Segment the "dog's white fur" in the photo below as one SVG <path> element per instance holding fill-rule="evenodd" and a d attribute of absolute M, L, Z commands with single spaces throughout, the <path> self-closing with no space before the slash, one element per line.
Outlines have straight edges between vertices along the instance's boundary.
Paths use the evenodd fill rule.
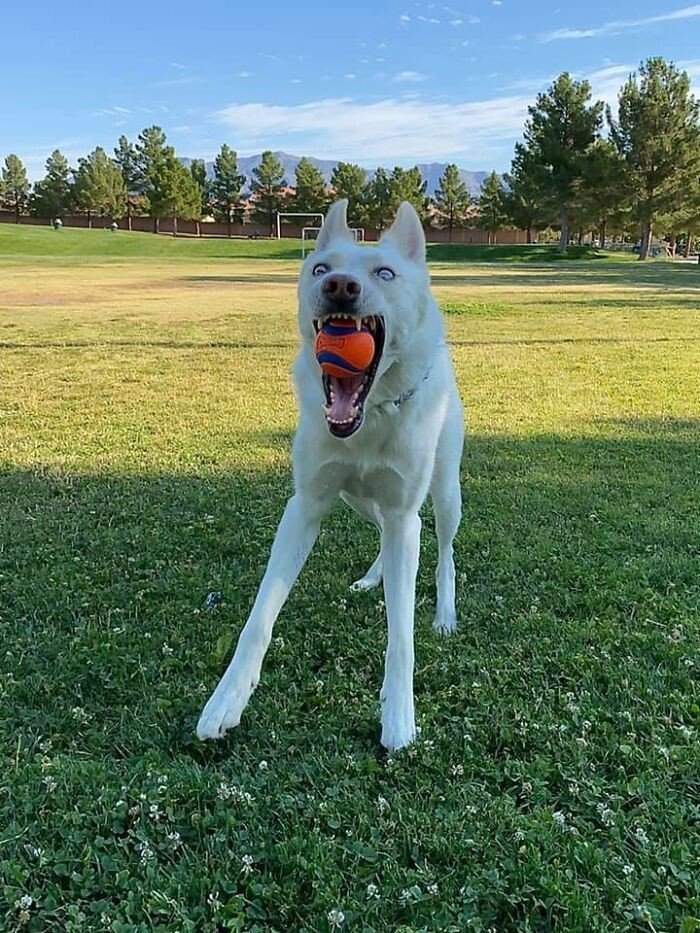
<path fill-rule="evenodd" d="M 356 245 L 346 225 L 346 201 L 338 201 L 329 212 L 313 253 L 307 259 L 300 274 L 298 323 L 303 343 L 293 371 L 301 414 L 293 447 L 294 494 L 287 504 L 273 544 L 269 562 L 256 599 L 229 666 L 201 714 L 197 730 L 200 739 L 215 739 L 237 724 L 258 681 L 274 623 L 316 539 L 322 517 L 337 496 L 377 525 L 381 534 L 380 554 L 366 575 L 352 586 L 356 591 L 376 586 L 383 579 L 388 625 L 388 643 L 381 697 L 381 744 L 391 751 L 407 745 L 415 738 L 413 686 L 414 652 L 413 637 L 415 590 L 421 531 L 420 509 L 429 491 L 434 505 L 439 551 L 435 629 L 446 634 L 456 627 L 453 541 L 461 516 L 459 472 L 463 440 L 463 415 L 440 313 L 430 291 L 423 230 L 417 215 L 408 203 L 401 204 L 394 223 L 374 249 Z M 323 410 L 324 396 L 319 367 L 314 355 L 314 320 L 323 315 L 322 263 L 332 271 L 353 275 L 363 286 L 357 315 L 380 315 L 385 323 L 386 341 L 377 376 L 366 400 L 364 425 L 352 436 L 344 440 L 331 435 Z M 386 282 L 375 273 L 381 267 L 390 267 L 397 277 Z"/>

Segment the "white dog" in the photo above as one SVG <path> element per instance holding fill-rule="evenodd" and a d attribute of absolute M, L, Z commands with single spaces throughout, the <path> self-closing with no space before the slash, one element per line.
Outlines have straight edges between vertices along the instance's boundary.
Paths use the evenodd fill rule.
<path fill-rule="evenodd" d="M 316 539 L 322 517 L 337 496 L 378 526 L 381 536 L 380 554 L 365 576 L 352 586 L 358 591 L 383 583 L 388 621 L 388 642 L 381 694 L 381 744 L 391 751 L 407 745 L 415 738 L 413 686 L 415 584 L 419 559 L 421 520 L 418 513 L 429 491 L 434 505 L 439 551 L 435 629 L 450 633 L 456 625 L 453 542 L 461 516 L 459 472 L 463 440 L 463 416 L 440 313 L 430 292 L 423 229 L 411 204 L 402 203 L 394 223 L 374 249 L 356 245 L 346 223 L 347 201 L 338 201 L 330 210 L 313 252 L 305 262 L 300 275 L 298 324 L 303 342 L 294 369 L 300 416 L 292 453 L 295 493 L 284 510 L 260 589 L 229 666 L 201 714 L 197 730 L 200 739 L 215 739 L 237 724 L 258 682 L 274 623 Z M 315 335 L 325 319 L 349 316 L 371 328 L 375 339 L 375 357 L 365 374 L 344 380 L 323 375 L 314 353 Z"/>

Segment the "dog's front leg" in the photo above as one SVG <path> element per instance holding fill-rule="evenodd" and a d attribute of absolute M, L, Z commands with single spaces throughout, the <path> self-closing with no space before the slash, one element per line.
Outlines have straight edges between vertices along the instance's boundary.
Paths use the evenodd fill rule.
<path fill-rule="evenodd" d="M 222 736 L 228 729 L 238 725 L 242 713 L 259 681 L 262 663 L 271 639 L 273 627 L 279 613 L 317 538 L 322 516 L 328 506 L 298 494 L 289 500 L 276 534 L 267 568 L 250 615 L 242 631 L 232 660 L 201 714 L 197 728 L 197 735 L 202 739 L 213 739 Z"/>
<path fill-rule="evenodd" d="M 413 638 L 415 595 L 415 587 L 419 557 L 421 520 L 417 512 L 386 514 L 382 536 L 382 551 L 385 599 L 388 622 L 388 640 L 384 680 L 380 696 L 382 712 L 381 745 L 390 750 L 398 749 L 411 743 L 415 736 L 414 700 L 413 694 L 414 644 Z"/>

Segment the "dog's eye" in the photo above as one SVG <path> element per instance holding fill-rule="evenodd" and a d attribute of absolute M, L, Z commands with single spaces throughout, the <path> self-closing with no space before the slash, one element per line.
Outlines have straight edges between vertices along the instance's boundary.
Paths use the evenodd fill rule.
<path fill-rule="evenodd" d="M 386 267 L 381 267 L 375 271 L 376 276 L 384 281 L 389 281 L 395 278 L 395 273 L 390 268 Z"/>
<path fill-rule="evenodd" d="M 323 263 L 321 263 L 314 266 L 312 272 L 312 276 L 316 277 L 324 275 L 329 271 L 329 266 Z"/>

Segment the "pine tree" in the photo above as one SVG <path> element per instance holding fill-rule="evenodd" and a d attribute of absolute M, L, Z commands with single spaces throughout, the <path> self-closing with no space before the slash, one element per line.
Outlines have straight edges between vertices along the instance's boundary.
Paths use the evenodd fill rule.
<path fill-rule="evenodd" d="M 217 221 L 228 223 L 228 235 L 231 236 L 231 225 L 234 220 L 242 220 L 241 191 L 246 179 L 244 175 L 239 173 L 237 162 L 237 153 L 224 143 L 214 162 L 213 178 L 210 183 L 209 192 L 211 208 Z"/>
<path fill-rule="evenodd" d="M 199 187 L 201 194 L 200 215 L 208 214 L 211 208 L 210 199 L 210 184 L 207 175 L 206 162 L 202 159 L 192 159 L 189 166 L 189 170 L 193 180 Z"/>
<path fill-rule="evenodd" d="M 487 242 L 495 244 L 497 231 L 507 223 L 507 216 L 504 199 L 504 189 L 500 178 L 494 170 L 486 179 L 482 188 L 478 202 L 480 226 L 487 231 Z"/>
<path fill-rule="evenodd" d="M 466 218 L 468 210 L 471 204 L 471 198 L 466 185 L 460 178 L 458 167 L 454 164 L 449 164 L 440 178 L 435 197 L 436 206 L 440 216 L 447 223 L 449 243 L 452 242 L 454 225 L 461 226 Z"/>
<path fill-rule="evenodd" d="M 503 195 L 503 205 L 508 221 L 518 229 L 526 231 L 526 240 L 529 245 L 533 242 L 533 232 L 537 227 L 544 226 L 553 219 L 542 202 L 543 169 L 529 148 L 517 142 L 510 172 L 503 177 L 507 187 Z"/>
<path fill-rule="evenodd" d="M 282 209 L 285 200 L 284 191 L 286 183 L 283 166 L 270 150 L 262 152 L 261 163 L 252 170 L 251 190 L 255 198 L 256 206 L 256 215 L 267 223 L 271 236 L 275 235 L 275 214 Z"/>
<path fill-rule="evenodd" d="M 364 202 L 367 225 L 381 233 L 389 219 L 391 215 L 391 207 L 392 199 L 390 179 L 385 169 L 379 166 L 371 179 L 364 187 Z"/>
<path fill-rule="evenodd" d="M 586 155 L 598 136 L 602 121 L 603 104 L 599 101 L 591 104 L 591 90 L 588 81 L 575 82 L 567 72 L 559 76 L 546 93 L 539 94 L 534 105 L 528 107 L 529 117 L 524 132 L 526 146 L 545 171 L 541 177 L 540 199 L 543 206 L 550 204 L 558 212 L 561 232 L 559 248 L 565 249 L 568 242 L 570 209 L 574 204 L 583 173 Z"/>
<path fill-rule="evenodd" d="M 609 107 L 606 112 L 611 135 L 625 164 L 627 180 L 633 196 L 634 209 L 641 228 L 640 260 L 647 259 L 655 220 L 661 212 L 668 214 L 681 209 L 700 171 L 700 146 L 699 105 L 690 92 L 690 81 L 687 73 L 656 56 L 640 64 L 639 73 L 631 76 L 620 91 L 618 117 L 614 119 Z"/>
<path fill-rule="evenodd" d="M 71 170 L 67 159 L 57 148 L 46 161 L 46 174 L 44 178 L 35 184 L 32 211 L 38 216 L 54 219 L 60 217 L 70 209 L 72 189 L 71 180 Z"/>
<path fill-rule="evenodd" d="M 201 186 L 190 171 L 185 167 L 179 159 L 174 158 L 170 166 L 171 174 L 172 196 L 170 208 L 174 223 L 174 235 L 177 235 L 177 219 L 201 221 L 202 211 L 204 194 Z"/>
<path fill-rule="evenodd" d="M 621 226 L 631 194 L 625 182 L 625 167 L 613 143 L 609 140 L 600 139 L 592 146 L 584 163 L 581 189 L 579 198 L 584 221 L 599 231 L 600 249 L 604 248 L 608 224 L 612 221 L 618 229 Z"/>
<path fill-rule="evenodd" d="M 1 174 L 0 187 L 0 201 L 6 209 L 14 211 L 16 223 L 19 223 L 20 216 L 28 207 L 31 187 L 28 178 L 25 166 L 17 155 L 11 154 L 6 157 Z"/>
<path fill-rule="evenodd" d="M 427 183 L 423 179 L 418 167 L 407 169 L 395 166 L 389 179 L 390 191 L 391 213 L 393 217 L 402 201 L 407 201 L 412 204 L 421 220 L 425 217 L 428 201 L 426 197 Z"/>
<path fill-rule="evenodd" d="M 300 160 L 295 169 L 296 191 L 292 203 L 294 211 L 301 213 L 325 213 L 329 200 L 325 180 L 323 174 L 309 159 L 304 157 Z"/>
<path fill-rule="evenodd" d="M 121 173 L 126 193 L 126 209 L 128 230 L 132 230 L 132 220 L 134 205 L 134 199 L 143 194 L 145 182 L 140 171 L 137 151 L 124 134 L 118 139 L 118 144 L 114 151 L 114 161 Z"/>
<path fill-rule="evenodd" d="M 78 210 L 85 211 L 88 216 L 88 226 L 92 226 L 92 214 L 117 219 L 123 216 L 126 207 L 127 193 L 122 174 L 117 166 L 106 154 L 102 148 L 98 147 L 86 157 L 79 160 L 79 166 L 74 175 L 73 197 L 74 203 Z"/>
<path fill-rule="evenodd" d="M 140 192 L 145 199 L 149 213 L 154 222 L 153 232 L 158 233 L 160 219 L 171 215 L 172 190 L 171 167 L 175 160 L 174 148 L 167 145 L 166 137 L 161 127 L 154 125 L 141 131 L 135 148 L 136 152 Z"/>
<path fill-rule="evenodd" d="M 201 219 L 201 210 L 202 194 L 201 189 L 188 170 L 176 156 L 172 147 L 166 147 L 164 158 L 157 160 L 150 177 L 151 186 L 149 196 L 152 216 L 158 220 L 167 217 L 173 219 L 173 230 L 175 236 L 178 232 L 177 219 L 196 220 Z"/>
<path fill-rule="evenodd" d="M 330 183 L 336 200 L 346 198 L 348 202 L 348 223 L 350 227 L 362 227 L 366 220 L 365 190 L 366 180 L 366 171 L 359 166 L 351 163 L 339 162 L 333 170 Z"/>

